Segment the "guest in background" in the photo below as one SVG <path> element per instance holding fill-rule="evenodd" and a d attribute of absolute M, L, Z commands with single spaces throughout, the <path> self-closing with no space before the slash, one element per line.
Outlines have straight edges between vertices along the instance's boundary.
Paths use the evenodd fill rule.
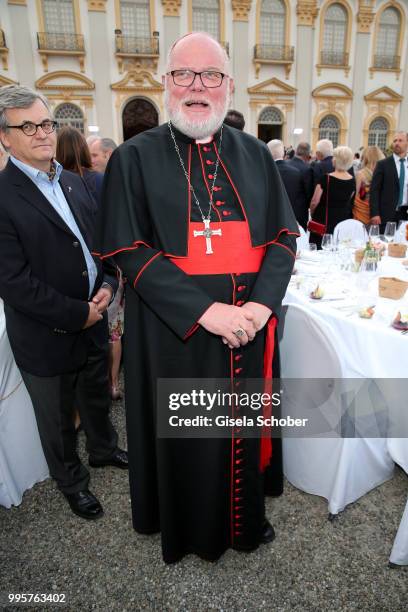
<path fill-rule="evenodd" d="M 89 150 L 84 136 L 76 129 L 72 127 L 64 127 L 59 131 L 57 141 L 56 158 L 65 169 L 80 175 L 84 180 L 96 203 L 99 207 L 103 178 L 103 174 L 93 170 Z"/>
<path fill-rule="evenodd" d="M 309 143 L 305 142 L 300 142 L 297 146 L 295 153 L 289 164 L 299 170 L 302 176 L 302 189 L 297 193 L 296 212 L 296 217 L 300 225 L 306 230 L 307 226 L 310 200 L 311 200 L 313 193 L 313 171 L 310 164 L 311 154 L 311 147 Z"/>
<path fill-rule="evenodd" d="M 343 146 L 338 146 L 333 153 L 333 157 L 334 171 L 322 177 L 316 188 L 313 199 L 318 201 L 318 204 L 311 209 L 312 219 L 317 222 L 322 224 L 326 224 L 326 229 L 325 233 L 332 233 L 336 224 L 344 220 L 352 217 L 352 206 L 356 188 L 355 178 L 348 172 L 353 160 L 353 152 L 349 147 Z M 310 237 L 310 242 L 316 244 L 320 249 L 322 236 L 315 233 L 311 232 Z"/>
<path fill-rule="evenodd" d="M 112 153 L 117 147 L 116 143 L 112 139 L 108 138 L 99 138 L 89 144 L 89 149 L 91 156 L 92 165 L 94 170 L 101 173 L 105 172 L 108 162 Z"/>
<path fill-rule="evenodd" d="M 374 170 L 378 161 L 384 159 L 384 155 L 379 147 L 375 146 L 369 146 L 363 151 L 362 158 L 362 165 L 361 169 L 356 176 L 356 194 L 353 209 L 353 218 L 360 221 L 366 225 L 370 224 L 370 214 L 369 193 Z"/>
<path fill-rule="evenodd" d="M 267 145 L 276 164 L 294 213 L 298 223 L 301 223 L 300 219 L 303 220 L 304 215 L 304 211 L 297 209 L 298 203 L 301 199 L 300 195 L 302 190 L 302 176 L 299 170 L 289 162 L 284 160 L 284 146 L 282 141 L 277 139 L 272 139 Z"/>
<path fill-rule="evenodd" d="M 333 161 L 333 142 L 327 139 L 323 139 L 318 141 L 316 145 L 316 160 L 313 164 L 314 184 L 314 188 L 319 184 L 323 176 L 329 173 L 333 172 L 334 168 Z"/>
<path fill-rule="evenodd" d="M 232 109 L 230 109 L 227 114 L 224 120 L 224 124 L 225 124 L 240 130 L 243 131 L 245 126 L 245 120 L 243 114 L 239 111 Z"/>
<path fill-rule="evenodd" d="M 360 153 L 358 152 L 357 151 L 354 155 L 354 159 L 352 163 L 352 165 L 354 172 L 355 177 L 356 175 L 356 174 L 361 168 L 361 164 Z"/>
<path fill-rule="evenodd" d="M 120 369 L 122 354 L 122 339 L 124 328 L 124 281 L 121 271 L 118 269 L 118 288 L 113 301 L 108 308 L 109 340 L 109 372 L 110 392 L 112 400 L 121 400 L 123 396 L 119 381 Z M 114 141 L 108 138 L 96 138 L 89 146 L 90 153 L 94 169 L 99 168 L 101 172 L 93 172 L 102 177 L 110 157 L 113 151 L 116 147 Z M 99 193 L 98 195 L 98 204 L 99 202 Z"/>
<path fill-rule="evenodd" d="M 408 142 L 407 133 L 403 131 L 399 131 L 394 134 L 392 145 L 393 154 L 385 159 L 378 161 L 372 179 L 370 193 L 370 212 L 371 216 L 370 223 L 375 224 L 380 224 L 380 233 L 382 233 L 388 220 L 396 222 L 407 219 L 408 201 L 408 196 L 407 192 L 408 184 L 408 175 L 407 158 Z"/>

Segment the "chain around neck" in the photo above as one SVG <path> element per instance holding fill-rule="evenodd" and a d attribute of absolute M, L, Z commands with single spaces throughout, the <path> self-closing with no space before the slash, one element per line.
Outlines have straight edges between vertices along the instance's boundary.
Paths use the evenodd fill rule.
<path fill-rule="evenodd" d="M 178 156 L 180 164 L 184 174 L 190 190 L 193 194 L 194 200 L 200 212 L 203 221 L 211 219 L 211 214 L 213 203 L 213 196 L 215 184 L 219 167 L 219 156 L 221 153 L 222 145 L 223 129 L 223 125 L 221 127 L 218 150 L 219 148 L 219 154 L 217 157 L 216 163 L 213 175 L 213 179 L 211 188 L 210 192 L 209 207 L 207 215 L 204 215 L 202 210 L 197 196 L 195 192 L 194 188 L 191 183 L 190 178 L 187 172 L 178 147 L 172 127 L 171 121 L 169 119 L 168 124 L 169 130 L 173 141 L 174 147 Z"/>

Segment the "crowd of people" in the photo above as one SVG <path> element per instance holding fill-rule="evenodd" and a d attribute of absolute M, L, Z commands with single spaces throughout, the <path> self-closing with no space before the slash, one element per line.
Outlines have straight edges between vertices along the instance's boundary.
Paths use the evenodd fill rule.
<path fill-rule="evenodd" d="M 394 134 L 391 146 L 393 153 L 386 159 L 379 146 L 368 146 L 361 153 L 354 154 L 348 146 L 333 147 L 333 143 L 326 138 L 317 142 L 315 155 L 313 160 L 310 143 L 301 142 L 294 151 L 290 146 L 286 151 L 281 140 L 270 140 L 268 146 L 277 165 L 298 223 L 306 230 L 310 229 L 310 241 L 320 247 L 323 233 L 332 233 L 335 226 L 341 221 L 352 218 L 362 222 L 365 226 L 378 225 L 382 234 L 387 222 L 392 221 L 398 222 L 407 219 L 408 196 L 407 198 L 408 170 L 407 161 L 408 139 L 406 131 L 398 131 Z"/>
<path fill-rule="evenodd" d="M 168 122 L 116 146 L 110 138 L 83 137 L 75 128 L 65 127 L 58 132 L 46 97 L 23 86 L 11 85 L 0 88 L 0 139 L 9 157 L 0 175 L 0 297 L 4 300 L 7 330 L 14 356 L 32 400 L 44 453 L 51 473 L 73 512 L 86 520 L 102 517 L 103 507 L 89 489 L 89 472 L 78 457 L 76 431 L 80 423 L 86 435 L 90 466 L 129 469 L 133 527 L 141 533 L 161 532 L 164 561 L 171 563 L 190 553 L 215 561 L 227 548 L 248 551 L 273 540 L 276 532 L 265 515 L 264 494 L 282 492 L 281 444 L 267 433 L 257 439 L 242 439 L 239 428 L 232 427 L 230 438 L 158 438 L 156 434 L 158 379 L 229 379 L 235 391 L 245 378 L 279 377 L 276 325 L 294 263 L 299 225 L 323 224 L 329 232 L 339 220 L 354 216 L 366 222 L 383 224 L 392 218 L 406 218 L 407 195 L 406 134 L 399 132 L 393 140 L 393 157 L 384 160 L 377 147 L 369 147 L 362 156 L 362 167 L 356 174 L 352 150 L 323 139 L 317 144 L 315 162 L 308 142 L 299 143 L 291 160 L 286 160 L 282 141 L 273 140 L 267 145 L 245 133 L 242 113 L 228 110 L 234 85 L 225 51 L 210 35 L 194 32 L 176 41 L 170 51 L 164 81 Z M 121 398 L 119 375 L 125 307 L 126 318 L 124 362 L 128 451 L 121 450 L 109 416 L 110 400 Z M 311 240 L 319 244 L 319 235 L 311 231 Z"/>

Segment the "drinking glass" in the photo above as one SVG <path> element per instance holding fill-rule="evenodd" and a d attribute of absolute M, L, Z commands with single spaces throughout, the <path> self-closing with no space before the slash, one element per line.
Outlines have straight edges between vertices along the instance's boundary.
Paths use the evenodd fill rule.
<path fill-rule="evenodd" d="M 369 238 L 370 238 L 372 242 L 377 242 L 379 241 L 380 231 L 379 225 L 371 225 L 369 231 Z"/>
<path fill-rule="evenodd" d="M 323 250 L 327 252 L 332 250 L 333 242 L 333 238 L 332 234 L 324 234 L 322 238 L 322 241 L 321 246 Z"/>
<path fill-rule="evenodd" d="M 317 252 L 317 245 L 314 243 L 309 243 L 309 251 L 312 252 Z"/>
<path fill-rule="evenodd" d="M 388 243 L 392 241 L 394 239 L 396 231 L 396 222 L 387 222 L 386 225 L 384 233 L 384 238 L 387 242 Z"/>

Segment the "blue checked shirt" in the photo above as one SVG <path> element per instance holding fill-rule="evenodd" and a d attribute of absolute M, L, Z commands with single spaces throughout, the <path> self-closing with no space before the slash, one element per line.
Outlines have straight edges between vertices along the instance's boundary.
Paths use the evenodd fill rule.
<path fill-rule="evenodd" d="M 86 262 L 88 273 L 89 288 L 88 299 L 93 291 L 97 275 L 97 269 L 95 263 L 91 254 L 79 229 L 74 216 L 65 197 L 59 182 L 59 178 L 63 168 L 61 164 L 54 160 L 56 171 L 52 182 L 46 173 L 24 163 L 10 155 L 11 161 L 23 172 L 30 178 L 77 238 L 81 245 Z"/>

